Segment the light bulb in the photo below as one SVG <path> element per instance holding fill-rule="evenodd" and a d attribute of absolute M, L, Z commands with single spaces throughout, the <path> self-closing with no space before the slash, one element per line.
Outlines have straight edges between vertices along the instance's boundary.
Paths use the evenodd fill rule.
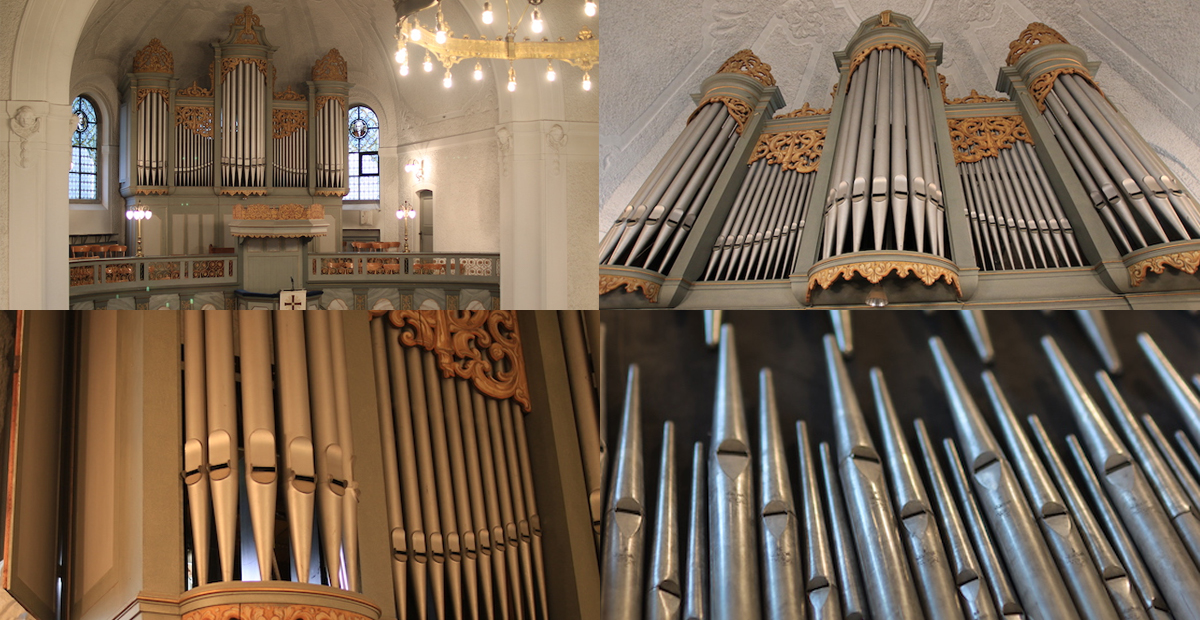
<path fill-rule="evenodd" d="M 452 77 L 451 73 L 448 68 L 444 76 L 443 83 L 444 88 L 450 88 L 452 85 Z"/>
<path fill-rule="evenodd" d="M 485 24 L 493 24 L 493 13 L 491 7 L 490 2 L 485 2 L 482 15 L 482 22 Z"/>
<path fill-rule="evenodd" d="M 515 69 L 510 65 L 508 74 L 509 80 L 507 86 L 508 92 L 515 92 L 516 88 L 516 82 Z"/>
<path fill-rule="evenodd" d="M 583 79 L 582 86 L 585 91 L 590 91 L 592 87 L 592 83 L 590 79 L 590 73 L 585 72 Z"/>
<path fill-rule="evenodd" d="M 427 51 L 423 64 L 423 70 L 426 72 L 431 72 L 433 67 L 430 56 Z"/>
<path fill-rule="evenodd" d="M 134 215 L 134 211 L 127 211 L 126 214 L 127 220 L 132 220 Z"/>
<path fill-rule="evenodd" d="M 447 40 L 447 34 L 445 30 L 438 30 L 435 36 L 437 43 L 441 44 L 445 44 Z"/>
<path fill-rule="evenodd" d="M 399 72 L 401 76 L 407 76 L 409 72 L 409 67 L 406 61 L 400 67 Z"/>
<path fill-rule="evenodd" d="M 473 76 L 476 81 L 481 81 L 483 78 L 483 74 L 481 65 L 478 61 L 475 66 Z"/>
<path fill-rule="evenodd" d="M 405 63 L 407 58 L 407 51 L 405 46 L 400 46 L 395 55 L 395 61 L 401 64 Z"/>
<path fill-rule="evenodd" d="M 532 14 L 531 28 L 534 33 L 541 33 L 543 30 L 543 22 L 540 16 L 540 11 L 535 8 Z"/>
<path fill-rule="evenodd" d="M 411 30 L 410 36 L 411 40 L 416 41 L 421 41 L 421 32 L 418 26 L 414 24 L 413 28 Z"/>
<path fill-rule="evenodd" d="M 592 0 L 586 0 L 584 8 L 585 14 L 590 17 L 596 16 L 597 11 L 597 7 L 596 3 Z"/>
<path fill-rule="evenodd" d="M 553 67 L 552 62 L 548 62 L 547 70 L 546 75 L 547 80 L 552 82 L 556 80 L 556 74 Z"/>
<path fill-rule="evenodd" d="M 507 90 L 510 92 L 515 92 L 516 88 L 516 84 L 515 80 L 510 80 L 507 85 Z"/>

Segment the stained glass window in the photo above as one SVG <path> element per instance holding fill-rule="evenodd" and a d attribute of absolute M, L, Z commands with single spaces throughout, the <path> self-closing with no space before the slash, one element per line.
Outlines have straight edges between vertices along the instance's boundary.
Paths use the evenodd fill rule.
<path fill-rule="evenodd" d="M 351 108 L 349 112 L 349 192 L 345 200 L 379 200 L 380 195 L 379 184 L 379 131 L 377 115 L 368 107 L 359 105 Z"/>
<path fill-rule="evenodd" d="M 69 180 L 69 199 L 78 200 L 98 200 L 98 115 L 93 102 L 82 96 L 76 98 L 73 105 L 73 113 L 79 118 L 72 140 L 72 161 Z"/>

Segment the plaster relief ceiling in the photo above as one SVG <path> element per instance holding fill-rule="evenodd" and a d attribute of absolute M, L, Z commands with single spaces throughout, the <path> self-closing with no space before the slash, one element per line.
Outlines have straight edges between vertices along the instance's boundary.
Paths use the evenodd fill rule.
<path fill-rule="evenodd" d="M 863 19 L 887 9 L 910 16 L 931 41 L 944 44 L 943 62 L 938 71 L 949 79 L 949 97 L 962 97 L 974 89 L 985 95 L 1004 96 L 993 89 L 1010 44 L 1031 21 L 1046 23 L 1103 65 L 1095 77 L 1110 97 L 1193 193 L 1200 192 L 1200 51 L 1200 16 L 1191 0 L 1157 0 L 1147 3 L 1124 0 L 749 0 L 660 0 L 650 3 L 633 0 L 610 0 L 603 5 L 606 39 L 600 54 L 608 76 L 600 97 L 600 202 L 599 235 L 603 235 L 682 129 L 695 104 L 690 97 L 724 60 L 741 49 L 749 48 L 770 65 L 789 111 L 809 102 L 813 107 L 830 107 L 830 89 L 838 79 L 832 53 L 842 49 Z"/>

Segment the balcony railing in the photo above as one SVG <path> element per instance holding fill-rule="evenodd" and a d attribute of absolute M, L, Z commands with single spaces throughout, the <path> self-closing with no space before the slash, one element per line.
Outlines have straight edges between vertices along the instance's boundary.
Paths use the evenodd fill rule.
<path fill-rule="evenodd" d="M 198 256 L 90 259 L 70 261 L 70 293 L 72 297 L 94 294 L 103 294 L 142 290 L 192 289 L 236 287 L 238 283 L 237 256 L 227 256 L 202 255 Z"/>
<path fill-rule="evenodd" d="M 338 254 L 310 254 L 306 278 L 308 282 L 330 286 L 339 283 L 394 282 L 443 282 L 493 284 L 499 284 L 500 262 L 498 254 L 378 253 L 342 253 Z"/>

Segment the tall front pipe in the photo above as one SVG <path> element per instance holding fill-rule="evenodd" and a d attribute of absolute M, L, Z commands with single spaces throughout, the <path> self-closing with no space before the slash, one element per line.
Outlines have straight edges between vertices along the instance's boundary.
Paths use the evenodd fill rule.
<path fill-rule="evenodd" d="M 446 414 L 443 403 L 438 369 L 432 351 L 421 351 L 426 407 L 428 417 L 437 493 L 438 510 L 442 526 L 442 534 L 446 560 L 447 594 L 455 618 L 462 618 L 463 608 L 463 557 L 454 490 L 455 486 L 466 482 L 452 476 L 446 426 Z M 515 458 L 510 461 L 515 469 Z"/>
<path fill-rule="evenodd" d="M 207 408 L 204 318 L 201 312 L 182 312 L 184 345 L 185 442 L 183 447 L 184 479 L 187 489 L 191 520 L 196 575 L 195 585 L 208 584 L 210 509 L 210 483 L 208 477 L 207 446 L 208 431 Z"/>
<path fill-rule="evenodd" d="M 1141 468 L 1130 456 L 1123 443 L 1106 420 L 1053 339 L 1048 336 L 1042 338 L 1042 345 L 1052 364 L 1059 383 L 1068 398 L 1074 416 L 1086 443 L 1092 463 L 1102 476 L 1105 488 L 1120 514 L 1147 565 L 1168 602 L 1172 614 L 1179 620 L 1200 618 L 1200 603 L 1195 593 L 1200 591 L 1200 574 L 1154 493 Z"/>
<path fill-rule="evenodd" d="M 705 470 L 706 460 L 706 453 L 702 442 L 695 442 L 693 452 L 693 462 L 689 520 L 686 545 L 687 551 L 683 600 L 683 620 L 709 620 L 708 586 L 707 535 L 706 529 L 707 517 L 706 502 L 707 478 Z"/>
<path fill-rule="evenodd" d="M 668 421 L 664 424 L 661 462 L 658 481 L 659 488 L 656 506 L 649 579 L 646 583 L 645 606 L 645 620 L 678 620 L 680 614 L 681 598 L 679 571 L 678 521 L 678 503 L 676 491 L 676 477 L 674 424 Z"/>
<path fill-rule="evenodd" d="M 824 338 L 826 367 L 830 376 L 837 450 L 838 471 L 862 570 L 872 616 L 881 617 L 922 619 L 924 615 L 909 571 L 905 552 L 892 507 L 879 454 L 875 449 L 834 337 L 828 334 Z"/>
<path fill-rule="evenodd" d="M 640 620 L 643 598 L 637 594 L 643 586 L 645 531 L 645 500 L 639 371 L 637 364 L 629 366 L 625 406 L 615 457 L 605 524 L 605 533 L 601 571 L 602 586 L 601 617 L 607 620 Z"/>
<path fill-rule="evenodd" d="M 232 313 L 211 310 L 204 312 L 204 321 L 207 405 L 208 409 L 208 465 L 213 497 L 213 508 L 223 581 L 232 581 L 235 561 L 235 537 L 237 529 L 238 501 L 238 480 L 235 474 L 238 468 L 237 421 L 233 350 Z"/>
<path fill-rule="evenodd" d="M 760 405 L 758 454 L 761 470 L 758 503 L 760 515 L 763 573 L 764 617 L 768 620 L 801 620 L 804 616 L 804 598 L 798 595 L 804 588 L 797 519 L 779 425 L 779 419 L 772 372 L 764 367 L 759 376 Z"/>
<path fill-rule="evenodd" d="M 1170 468 L 1176 479 L 1187 495 L 1193 510 L 1200 506 L 1200 486 L 1171 444 L 1155 420 L 1148 414 L 1142 414 L 1141 419 L 1142 425 L 1145 430 Z"/>
<path fill-rule="evenodd" d="M 316 498 L 321 521 L 320 542 L 330 584 L 340 584 L 343 503 L 346 487 L 342 449 L 338 435 L 337 414 L 332 372 L 332 352 L 329 322 L 334 313 L 304 312 L 309 378 L 309 397 L 313 418 L 314 455 L 317 478 Z"/>
<path fill-rule="evenodd" d="M 409 558 L 408 568 L 417 619 L 427 620 L 427 591 L 430 556 L 422 499 L 428 496 L 420 481 L 412 420 L 411 403 L 407 378 L 408 372 L 403 349 L 399 342 L 400 330 L 389 323 L 386 327 L 385 340 L 396 434 L 395 439 L 400 460 L 400 479 L 402 491 L 406 542 Z M 428 526 L 436 529 L 438 525 L 434 522 Z"/>
<path fill-rule="evenodd" d="M 481 443 L 478 439 L 474 411 L 476 398 L 466 380 L 455 378 L 464 457 L 470 502 L 471 520 L 474 527 L 474 544 L 478 550 L 479 594 L 485 620 L 492 620 L 497 617 L 493 599 L 493 573 L 496 557 L 493 550 L 494 543 L 488 523 L 487 502 L 480 455 Z"/>
<path fill-rule="evenodd" d="M 281 418 L 280 436 L 283 453 L 283 478 L 286 485 L 289 524 L 296 577 L 301 583 L 309 583 L 314 503 L 314 495 L 317 485 L 310 415 L 309 385 L 305 364 L 306 354 L 303 313 L 281 310 L 275 312 L 276 350 L 275 354 Z"/>
<path fill-rule="evenodd" d="M 434 439 L 432 434 L 424 376 L 425 372 L 421 348 L 417 346 L 404 346 L 403 351 L 406 365 L 409 396 L 411 400 L 411 419 L 417 459 L 418 485 L 424 525 L 427 529 L 426 537 L 429 556 L 429 577 L 436 620 L 445 618 L 446 589 L 447 573 L 452 572 L 447 566 L 447 557 L 445 533 L 441 512 L 442 494 L 439 488 L 432 446 Z"/>
<path fill-rule="evenodd" d="M 1079 618 L 1068 591 L 1023 495 L 1011 466 L 1004 456 L 940 339 L 935 336 L 929 340 L 945 391 L 953 412 L 954 421 L 962 448 L 965 467 L 1001 554 L 1009 567 L 1019 596 L 1028 615 L 1035 619 L 1058 619 Z"/>
<path fill-rule="evenodd" d="M 932 506 L 916 466 L 916 462 L 905 438 L 882 372 L 877 368 L 872 368 L 870 374 L 878 418 L 886 453 L 887 474 L 900 522 L 899 534 L 906 549 L 923 608 L 928 617 L 940 619 L 962 619 L 963 614 L 958 602 L 954 583 Z"/>
<path fill-rule="evenodd" d="M 370 321 L 372 353 L 381 442 L 382 470 L 391 548 L 393 576 L 393 591 L 395 596 L 398 620 L 408 620 L 408 581 L 409 549 L 408 538 L 404 525 L 404 517 L 401 498 L 400 465 L 397 448 L 395 422 L 393 416 L 385 339 L 384 318 L 377 318 Z"/>
<path fill-rule="evenodd" d="M 536 502 L 525 425 L 524 414 L 518 405 L 510 401 L 508 405 L 509 412 L 515 432 L 516 446 L 527 516 L 531 537 L 531 546 L 533 566 L 533 575 L 537 588 L 537 600 L 536 605 L 539 612 L 535 617 L 548 618 L 548 613 L 543 544 L 540 516 Z"/>
<path fill-rule="evenodd" d="M 711 611 L 714 618 L 741 618 L 745 620 L 758 620 L 761 616 L 758 563 L 753 500 L 755 489 L 751 464 L 749 437 L 739 376 L 733 327 L 728 324 L 722 326 L 709 465 L 709 544 Z"/>
<path fill-rule="evenodd" d="M 1200 438 L 1200 399 L 1163 353 L 1156 343 L 1148 333 L 1143 332 L 1138 334 L 1137 338 L 1139 345 L 1162 383 L 1167 390 L 1194 438 Z"/>
<path fill-rule="evenodd" d="M 1024 432 L 993 374 L 984 370 L 983 379 L 1010 455 L 1041 531 L 1080 613 L 1089 620 L 1118 620 L 1116 610 L 1106 596 L 1106 590 L 1094 563 L 1088 559 L 1089 554 L 1076 520 L 1068 510 L 1065 502 L 1033 448 L 1032 443 Z"/>
<path fill-rule="evenodd" d="M 277 471 L 276 454 L 274 398 L 272 387 L 270 314 L 264 312 L 238 311 L 242 384 L 243 442 L 246 461 L 246 485 L 260 575 L 263 581 L 271 580 L 274 540 Z"/>
<path fill-rule="evenodd" d="M 859 568 L 861 564 L 855 546 L 838 477 L 836 460 L 828 443 L 822 441 L 818 447 L 818 453 L 821 464 L 825 504 L 829 514 L 829 531 L 832 542 L 832 551 L 837 573 L 836 581 L 837 585 L 836 592 L 840 597 L 840 606 L 846 620 L 862 620 L 868 617 L 868 605 Z"/>
<path fill-rule="evenodd" d="M 459 533 L 459 544 L 462 550 L 463 582 L 466 598 L 465 617 L 473 620 L 479 617 L 478 577 L 476 531 L 470 504 L 470 490 L 463 445 L 463 432 L 461 425 L 460 406 L 470 406 L 469 397 L 465 403 L 461 402 L 456 389 L 455 378 L 438 377 L 441 390 L 441 399 L 445 423 L 451 473 L 454 484 L 452 489 Z"/>
<path fill-rule="evenodd" d="M 802 421 L 796 423 L 799 457 L 799 469 L 804 529 L 807 538 L 803 546 L 805 555 L 803 566 L 805 570 L 803 592 L 808 616 L 813 620 L 842 620 L 842 615 L 839 594 L 840 585 L 837 578 L 826 527 L 826 520 L 822 506 L 822 495 L 818 487 L 815 459 L 806 424 Z"/>
<path fill-rule="evenodd" d="M 582 317 L 579 310 L 558 311 L 567 366 L 567 374 L 578 433 L 594 529 L 598 532 L 603 515 L 603 471 L 601 467 L 601 442 L 596 412 L 595 391 L 592 384 L 591 373 L 584 336 Z"/>
<path fill-rule="evenodd" d="M 358 528 L 357 509 L 359 490 L 353 469 L 355 451 L 352 436 L 345 342 L 342 315 L 338 314 L 330 318 L 330 338 L 336 411 L 339 442 L 342 449 L 342 471 L 346 486 L 346 494 L 342 501 L 343 513 L 343 528 L 342 547 L 348 590 L 357 592 L 361 590 L 358 551 Z"/>

